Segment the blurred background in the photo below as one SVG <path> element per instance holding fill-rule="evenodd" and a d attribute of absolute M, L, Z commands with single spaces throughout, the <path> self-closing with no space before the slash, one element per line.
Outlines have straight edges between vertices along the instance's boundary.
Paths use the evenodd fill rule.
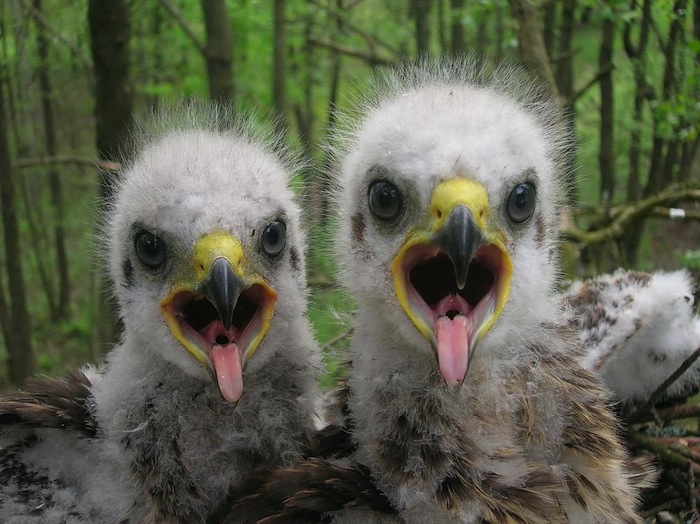
<path fill-rule="evenodd" d="M 569 184 L 573 212 L 565 219 L 563 253 L 567 279 L 579 278 L 623 266 L 648 270 L 686 267 L 700 275 L 700 148 L 700 0 L 200 0 L 1 0 L 0 5 L 0 299 L 0 390 L 11 389 L 31 373 L 57 374 L 87 362 L 98 363 L 116 340 L 118 328 L 105 296 L 96 240 L 101 198 L 110 192 L 110 177 L 117 173 L 135 116 L 184 99 L 213 100 L 273 116 L 295 146 L 314 161 L 306 172 L 296 173 L 311 233 L 308 269 L 312 293 L 310 313 L 319 338 L 331 355 L 342 350 L 352 306 L 336 286 L 333 261 L 325 249 L 332 234 L 323 170 L 332 164 L 323 145 L 337 122 L 337 109 L 351 108 L 354 98 L 371 84 L 372 76 L 393 65 L 421 57 L 470 55 L 490 65 L 504 60 L 525 65 L 559 101 L 577 138 Z M 331 358 L 329 381 L 335 369 Z"/>

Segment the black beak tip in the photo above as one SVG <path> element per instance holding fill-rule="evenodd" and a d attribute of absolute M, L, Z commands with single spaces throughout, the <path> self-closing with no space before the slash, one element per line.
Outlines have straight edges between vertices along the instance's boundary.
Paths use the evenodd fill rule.
<path fill-rule="evenodd" d="M 237 276 L 228 260 L 224 258 L 217 258 L 212 264 L 209 274 L 205 278 L 198 287 L 198 291 L 208 299 L 214 305 L 224 329 L 228 331 L 231 328 L 234 310 L 244 286 L 243 281 Z"/>
<path fill-rule="evenodd" d="M 454 265 L 455 275 L 457 286 L 461 291 L 466 285 L 469 267 L 472 259 L 477 250 L 486 240 L 485 236 L 477 226 L 470 210 L 465 205 L 460 205 L 451 211 L 445 223 L 435 236 L 435 242 L 443 248 Z"/>

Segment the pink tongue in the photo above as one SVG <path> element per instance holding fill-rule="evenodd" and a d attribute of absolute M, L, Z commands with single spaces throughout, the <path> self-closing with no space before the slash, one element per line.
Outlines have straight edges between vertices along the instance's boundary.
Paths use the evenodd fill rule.
<path fill-rule="evenodd" d="M 466 315 L 472 309 L 460 295 L 451 295 L 440 301 L 433 309 L 438 315 L 444 315 L 451 310 L 459 312 L 452 320 L 447 316 L 439 316 L 435 323 L 435 332 L 437 340 L 438 358 L 440 371 L 448 385 L 458 385 L 463 381 L 467 371 L 469 360 L 469 346 L 472 328 L 471 321 Z"/>
<path fill-rule="evenodd" d="M 219 389 L 222 396 L 228 403 L 234 403 L 238 401 L 242 395 L 243 387 L 241 360 L 240 352 L 238 346 L 232 342 L 224 346 L 216 344 L 212 347 L 210 355 L 214 368 Z"/>

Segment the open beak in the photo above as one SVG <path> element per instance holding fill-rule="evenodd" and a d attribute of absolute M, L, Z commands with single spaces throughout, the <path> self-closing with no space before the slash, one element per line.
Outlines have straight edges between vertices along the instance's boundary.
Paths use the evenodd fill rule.
<path fill-rule="evenodd" d="M 490 229 L 487 222 L 490 210 L 487 192 L 481 184 L 465 178 L 456 178 L 441 182 L 434 190 L 431 199 L 430 222 L 426 227 L 413 230 L 407 236 L 392 265 L 395 292 L 400 304 L 417 329 L 431 344 L 435 352 L 441 374 L 449 386 L 456 387 L 463 383 L 475 347 L 492 326 L 502 311 L 509 296 L 512 264 L 505 247 L 503 234 L 498 229 Z"/>
<path fill-rule="evenodd" d="M 243 389 L 243 373 L 245 366 L 254 354 L 269 328 L 274 310 L 277 295 L 259 275 L 247 271 L 242 245 L 237 239 L 223 232 L 214 232 L 203 236 L 195 244 L 193 266 L 184 271 L 182 276 L 161 304 L 162 314 L 174 335 L 192 355 L 210 371 L 224 400 L 233 404 L 240 399 Z"/>

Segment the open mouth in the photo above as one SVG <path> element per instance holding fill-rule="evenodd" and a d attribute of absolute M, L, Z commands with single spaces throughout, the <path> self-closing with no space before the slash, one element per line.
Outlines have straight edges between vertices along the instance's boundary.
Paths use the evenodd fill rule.
<path fill-rule="evenodd" d="M 434 244 L 419 244 L 411 247 L 406 251 L 399 269 L 400 285 L 404 288 L 407 300 L 407 313 L 421 333 L 430 341 L 436 350 L 441 372 L 448 384 L 460 384 L 465 377 L 473 348 L 491 326 L 502 308 L 506 298 L 510 271 L 508 258 L 500 248 L 492 244 L 481 245 L 475 252 L 469 264 L 464 287 L 460 289 L 453 262 L 443 248 Z"/>
<path fill-rule="evenodd" d="M 242 372 L 245 365 L 265 334 L 274 309 L 275 297 L 274 293 L 263 285 L 254 284 L 242 291 L 235 305 L 230 322 L 224 322 L 214 304 L 206 297 L 188 290 L 178 292 L 163 304 L 163 313 L 174 334 L 196 358 L 206 366 L 212 374 L 224 399 L 233 403 L 242 395 Z"/>

